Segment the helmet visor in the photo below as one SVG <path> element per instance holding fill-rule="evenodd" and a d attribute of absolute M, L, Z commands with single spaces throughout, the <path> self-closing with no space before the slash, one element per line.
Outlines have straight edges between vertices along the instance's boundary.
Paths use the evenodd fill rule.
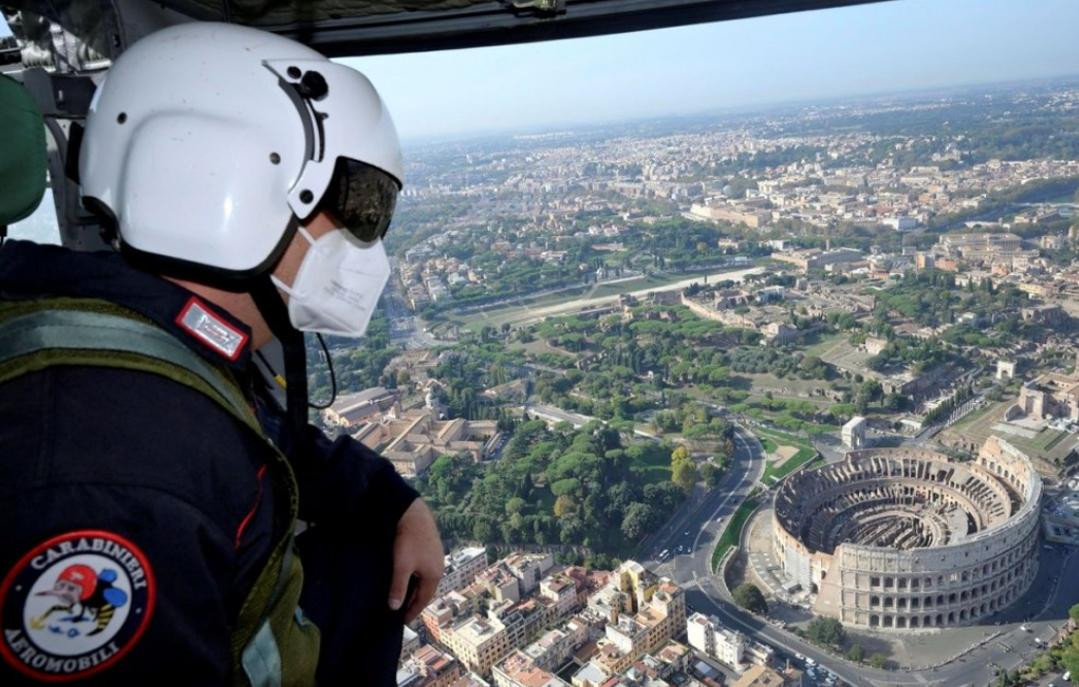
<path fill-rule="evenodd" d="M 322 206 L 331 212 L 342 222 L 342 226 L 351 234 L 362 241 L 371 242 L 383 237 L 389 228 L 400 187 L 396 179 L 387 173 L 373 166 L 352 159 L 338 158 L 333 177 L 323 197 Z"/>

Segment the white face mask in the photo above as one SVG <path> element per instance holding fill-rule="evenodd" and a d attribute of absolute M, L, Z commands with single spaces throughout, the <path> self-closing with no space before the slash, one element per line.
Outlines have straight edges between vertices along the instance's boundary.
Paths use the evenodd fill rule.
<path fill-rule="evenodd" d="M 311 245 L 290 288 L 271 274 L 272 281 L 289 296 L 288 310 L 291 323 L 299 330 L 349 337 L 359 337 L 364 334 L 380 296 L 390 276 L 390 265 L 381 240 L 370 243 L 361 241 L 342 229 L 333 230 L 316 240 L 301 226 L 298 230 Z"/>

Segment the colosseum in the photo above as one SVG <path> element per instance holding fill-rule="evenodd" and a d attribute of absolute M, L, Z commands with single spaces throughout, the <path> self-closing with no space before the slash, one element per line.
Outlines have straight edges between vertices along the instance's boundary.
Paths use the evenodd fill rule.
<path fill-rule="evenodd" d="M 842 462 L 795 474 L 781 485 L 773 502 L 773 549 L 788 578 L 814 593 L 814 612 L 836 618 L 850 626 L 894 631 L 971 624 L 1013 603 L 1028 589 L 1037 572 L 1038 530 L 1042 484 L 1028 457 L 1003 440 L 989 438 L 973 462 L 955 462 L 936 452 L 912 448 L 886 448 L 851 451 Z"/>

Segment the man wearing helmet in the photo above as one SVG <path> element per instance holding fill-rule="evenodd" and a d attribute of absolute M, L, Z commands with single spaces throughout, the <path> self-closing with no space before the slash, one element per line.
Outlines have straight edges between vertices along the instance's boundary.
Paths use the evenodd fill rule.
<path fill-rule="evenodd" d="M 386 460 L 347 437 L 331 440 L 308 424 L 303 331 L 362 336 L 390 272 L 382 242 L 403 177 L 397 133 L 376 91 L 362 75 L 294 42 L 260 31 L 224 24 L 187 24 L 151 34 L 118 58 L 92 101 L 78 164 L 84 205 L 102 217 L 119 253 L 83 253 L 11 240 L 0 251 L 0 511 L 8 533 L 0 547 L 0 682 L 90 680 L 104 683 L 300 685 L 318 683 L 393 684 L 403 622 L 415 617 L 433 594 L 442 570 L 442 548 L 432 514 Z M 41 592 L 69 570 L 116 570 L 110 585 L 126 599 L 97 633 L 64 634 L 33 620 Z M 274 339 L 284 348 L 287 403 L 281 408 L 254 367 L 251 354 Z"/>

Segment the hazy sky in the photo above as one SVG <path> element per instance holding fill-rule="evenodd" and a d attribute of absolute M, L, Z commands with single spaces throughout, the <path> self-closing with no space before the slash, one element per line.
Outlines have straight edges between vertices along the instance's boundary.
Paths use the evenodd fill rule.
<path fill-rule="evenodd" d="M 453 134 L 617 120 L 778 102 L 1079 73 L 1079 0 L 895 0 L 872 5 L 609 36 L 500 47 L 349 59 L 348 63 L 366 72 L 385 98 L 403 139 Z"/>
<path fill-rule="evenodd" d="M 870 5 L 609 36 L 500 47 L 361 58 L 344 60 L 366 72 L 384 96 L 403 139 L 528 128 L 556 128 L 565 124 L 611 121 L 668 114 L 688 114 L 721 108 L 1079 73 L 1079 0 L 894 0 Z M 0 34 L 8 29 L 0 19 Z"/>

